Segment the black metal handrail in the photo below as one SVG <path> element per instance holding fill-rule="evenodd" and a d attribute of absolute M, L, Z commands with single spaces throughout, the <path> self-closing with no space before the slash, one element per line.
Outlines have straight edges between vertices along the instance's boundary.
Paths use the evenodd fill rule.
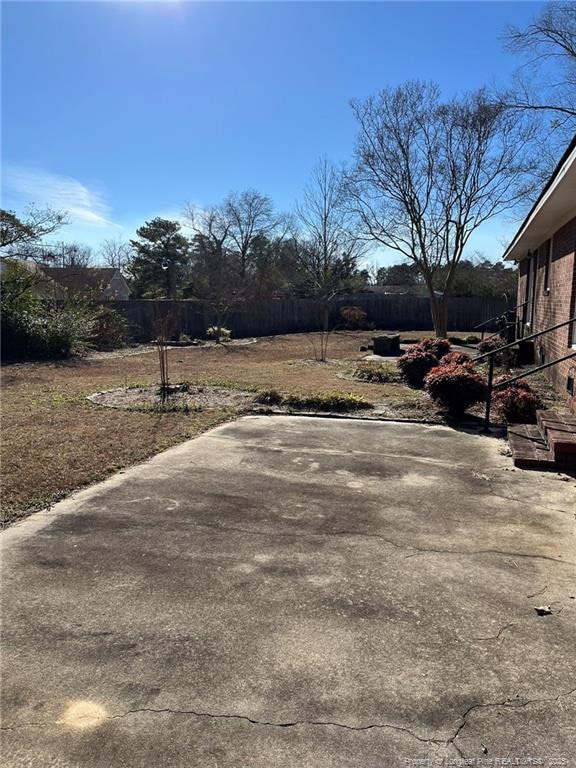
<path fill-rule="evenodd" d="M 576 357 L 576 350 L 562 357 L 556 359 L 547 363 L 542 364 L 526 372 L 521 373 L 506 380 L 493 385 L 493 389 L 497 389 L 505 387 L 518 380 L 548 368 L 556 364 L 572 358 Z"/>
<path fill-rule="evenodd" d="M 523 341 L 528 341 L 538 337 L 547 333 L 576 322 L 576 315 L 568 320 L 522 338 Z M 473 359 L 477 361 L 501 352 L 514 346 L 518 342 L 515 341 L 482 354 Z"/>
<path fill-rule="evenodd" d="M 526 305 L 528 301 L 523 302 L 510 309 L 505 311 L 504 313 L 500 313 L 482 322 L 475 326 L 474 326 L 473 330 L 477 330 L 489 324 L 495 320 L 499 319 L 513 312 L 517 312 L 517 310 Z M 483 340 L 484 331 L 482 331 L 482 338 Z"/>
<path fill-rule="evenodd" d="M 488 433 L 490 425 L 490 415 L 492 399 L 492 392 L 494 388 L 501 388 L 514 381 L 550 367 L 558 363 L 576 356 L 576 352 L 572 352 L 567 355 L 550 362 L 544 364 L 496 385 L 493 384 L 494 372 L 494 356 L 502 352 L 515 346 L 517 342 L 514 341 L 478 356 L 474 358 L 475 362 L 487 358 L 489 363 L 488 380 L 488 389 L 486 403 L 484 426 L 484 430 Z M 529 341 L 571 324 L 576 323 L 576 315 L 568 320 L 532 334 L 524 338 L 523 341 Z"/>
<path fill-rule="evenodd" d="M 484 330 L 482 333 L 482 341 L 488 341 L 498 336 L 502 335 L 503 331 L 507 331 L 508 329 L 518 325 L 518 318 L 513 318 L 515 319 L 508 322 L 500 328 L 500 330 L 492 334 L 485 339 L 484 338 Z"/>

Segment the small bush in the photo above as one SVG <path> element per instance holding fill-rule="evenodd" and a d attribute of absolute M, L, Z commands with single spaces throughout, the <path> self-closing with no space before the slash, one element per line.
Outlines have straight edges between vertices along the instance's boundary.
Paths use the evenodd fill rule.
<path fill-rule="evenodd" d="M 543 408 L 543 402 L 539 396 L 525 380 L 519 379 L 507 387 L 494 390 L 494 400 L 503 419 L 508 423 L 536 423 L 536 410 Z M 505 376 L 495 377 L 494 383 L 496 384 L 505 380 Z"/>
<path fill-rule="evenodd" d="M 284 399 L 282 395 L 278 391 L 274 389 L 270 389 L 259 392 L 254 399 L 254 403 L 271 406 L 276 406 L 281 405 Z"/>
<path fill-rule="evenodd" d="M 2 351 L 2 358 L 60 358 L 84 353 L 93 347 L 107 349 L 122 345 L 126 341 L 128 327 L 126 321 L 109 306 L 93 306 L 88 302 L 76 299 L 57 304 L 41 297 L 42 281 L 37 273 L 31 273 L 22 263 L 8 262 L 1 276 L 1 302 L 0 306 Z"/>
<path fill-rule="evenodd" d="M 472 345 L 477 344 L 481 341 L 480 337 L 479 337 L 475 335 L 469 335 L 464 338 L 464 342 L 467 344 L 471 344 Z"/>
<path fill-rule="evenodd" d="M 438 365 L 438 361 L 437 356 L 416 346 L 412 347 L 403 355 L 397 361 L 397 365 L 406 381 L 412 386 L 417 387 L 422 387 L 425 377 L 432 369 Z"/>
<path fill-rule="evenodd" d="M 352 306 L 345 306 L 340 309 L 340 315 L 344 324 L 347 329 L 354 330 L 360 329 L 366 327 L 367 316 L 366 312 L 360 307 L 351 305 Z"/>
<path fill-rule="evenodd" d="M 483 354 L 497 350 L 505 344 L 504 340 L 498 336 L 493 337 L 489 337 L 485 339 L 478 344 L 478 349 L 479 353 Z"/>
<path fill-rule="evenodd" d="M 230 340 L 232 335 L 230 330 L 226 328 L 222 327 L 214 326 L 210 326 L 206 331 L 206 337 L 209 339 L 214 340 L 218 342 L 225 342 Z"/>
<path fill-rule="evenodd" d="M 477 348 L 479 353 L 482 354 L 495 351 L 506 345 L 508 342 L 499 336 L 490 337 L 479 343 Z M 499 365 L 509 368 L 514 366 L 516 364 L 517 352 L 512 348 L 503 351 L 494 355 L 494 362 Z"/>
<path fill-rule="evenodd" d="M 402 381 L 402 376 L 395 365 L 390 363 L 377 363 L 365 362 L 358 365 L 353 375 L 357 380 L 373 383 L 396 383 Z"/>
<path fill-rule="evenodd" d="M 424 338 L 416 346 L 420 349 L 431 353 L 439 360 L 445 355 L 449 353 L 451 349 L 451 345 L 447 338 Z"/>
<path fill-rule="evenodd" d="M 284 397 L 283 404 L 292 409 L 304 410 L 338 412 L 346 412 L 364 409 L 369 409 L 373 407 L 370 403 L 363 398 L 352 393 L 344 394 L 333 392 L 335 393 L 304 395 L 291 394 Z"/>
<path fill-rule="evenodd" d="M 11 336 L 9 345 L 1 351 L 4 357 L 65 358 L 86 353 L 93 345 L 94 325 L 94 316 L 85 307 L 74 305 L 54 306 L 42 303 L 37 311 L 22 313 L 16 316 L 2 318 L 2 333 Z"/>
<path fill-rule="evenodd" d="M 120 314 L 109 306 L 101 306 L 96 308 L 94 315 L 94 319 L 92 335 L 92 340 L 95 347 L 100 350 L 109 350 L 124 346 L 128 340 L 129 328 L 127 320 Z"/>
<path fill-rule="evenodd" d="M 128 406 L 127 410 L 132 411 L 152 414 L 175 413 L 183 413 L 185 414 L 201 412 L 203 407 L 195 403 L 176 402 L 172 401 L 168 398 L 165 402 L 151 403 Z"/>
<path fill-rule="evenodd" d="M 452 415 L 461 415 L 472 405 L 485 400 L 486 394 L 486 384 L 483 377 L 469 365 L 460 365 L 453 363 L 438 366 L 430 371 L 425 379 L 425 387 L 431 398 L 449 411 Z"/>
<path fill-rule="evenodd" d="M 450 352 L 443 356 L 439 362 L 440 366 L 457 364 L 455 365 L 473 365 L 474 363 L 472 359 L 468 354 L 457 351 L 453 351 L 455 352 Z"/>

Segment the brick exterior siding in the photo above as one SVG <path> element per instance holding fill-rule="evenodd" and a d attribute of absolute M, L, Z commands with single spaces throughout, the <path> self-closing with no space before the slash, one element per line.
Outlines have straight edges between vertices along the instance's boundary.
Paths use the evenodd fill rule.
<path fill-rule="evenodd" d="M 518 304 L 530 299 L 527 295 L 529 280 L 528 273 L 534 266 L 534 258 L 537 262 L 532 323 L 524 329 L 526 334 L 539 331 L 573 317 L 576 313 L 576 217 L 555 232 L 551 240 L 551 253 L 548 257 L 550 241 L 544 242 L 530 258 L 523 259 L 520 263 L 518 290 Z M 569 353 L 575 340 L 573 327 L 567 326 L 535 340 L 536 362 L 548 362 Z M 570 379 L 576 380 L 576 358 L 551 367 L 546 372 L 555 388 L 561 395 L 565 395 L 571 408 L 576 412 L 576 383 L 571 396 L 567 388 Z M 531 319 L 524 315 L 526 321 Z"/>

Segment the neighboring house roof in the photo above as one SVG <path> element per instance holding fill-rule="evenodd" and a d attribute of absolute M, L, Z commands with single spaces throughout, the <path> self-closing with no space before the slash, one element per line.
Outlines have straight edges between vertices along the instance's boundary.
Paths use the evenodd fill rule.
<path fill-rule="evenodd" d="M 113 298 L 117 296 L 127 297 L 130 293 L 128 285 L 118 269 L 105 267 L 83 267 L 71 266 L 69 267 L 42 267 L 43 272 L 60 285 L 72 292 L 77 293 L 89 292 L 102 294 L 106 298 Z"/>
<path fill-rule="evenodd" d="M 60 300 L 65 298 L 66 293 L 65 289 L 47 274 L 45 269 L 32 260 L 24 259 L 18 259 L 10 257 L 0 257 L 0 273 L 4 271 L 6 265 L 12 263 L 17 264 L 39 278 L 35 286 L 36 293 L 43 298 Z"/>
<path fill-rule="evenodd" d="M 528 252 L 537 248 L 566 223 L 576 216 L 576 135 L 575 135 L 546 185 L 504 254 L 503 259 L 508 260 L 520 261 L 528 256 Z"/>

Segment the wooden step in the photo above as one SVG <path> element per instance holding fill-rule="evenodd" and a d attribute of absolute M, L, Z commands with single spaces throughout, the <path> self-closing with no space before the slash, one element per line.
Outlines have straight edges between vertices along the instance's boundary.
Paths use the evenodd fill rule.
<path fill-rule="evenodd" d="M 540 469 L 551 469 L 555 467 L 555 459 L 546 442 L 544 435 L 537 425 L 529 424 L 508 425 L 508 438 L 512 454 L 514 465 L 518 467 Z"/>
<path fill-rule="evenodd" d="M 567 425 L 574 428 L 576 432 L 576 415 L 565 413 L 559 414 L 555 411 L 551 410 L 537 410 L 537 424 L 541 429 L 545 429 L 546 425 L 560 424 Z"/>
<path fill-rule="evenodd" d="M 547 444 L 556 462 L 564 468 L 576 468 L 576 417 L 566 414 L 559 414 L 553 411 L 537 411 L 537 417 L 538 427 L 545 436 Z"/>

